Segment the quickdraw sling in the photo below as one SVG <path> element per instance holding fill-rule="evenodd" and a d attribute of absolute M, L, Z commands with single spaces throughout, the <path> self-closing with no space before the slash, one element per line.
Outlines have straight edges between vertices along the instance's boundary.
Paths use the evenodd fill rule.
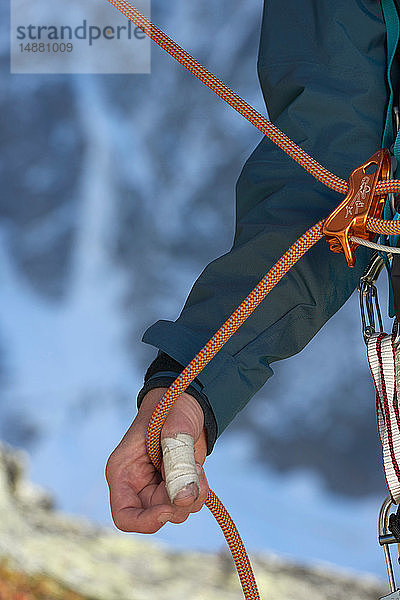
<path fill-rule="evenodd" d="M 161 399 L 150 420 L 146 441 L 148 453 L 155 467 L 160 470 L 161 462 L 160 435 L 165 419 L 176 398 L 184 391 L 288 271 L 311 247 L 325 235 L 333 252 L 344 252 L 349 266 L 354 266 L 354 251 L 363 240 L 371 242 L 377 233 L 391 236 L 400 234 L 400 222 L 385 221 L 380 219 L 386 194 L 400 191 L 400 180 L 389 180 L 390 166 L 390 156 L 387 149 L 380 150 L 350 175 L 349 183 L 330 172 L 298 146 L 274 125 L 235 93 L 125 0 L 108 0 L 113 6 L 161 47 L 257 128 L 314 177 L 329 188 L 347 196 L 333 213 L 307 230 L 283 255 L 180 374 Z M 215 493 L 211 489 L 205 503 L 221 527 L 234 559 L 246 600 L 255 600 L 260 598 L 250 562 L 239 534 L 229 514 Z"/>
<path fill-rule="evenodd" d="M 396 333 L 389 335 L 382 333 L 373 333 L 367 341 L 367 355 L 376 391 L 376 410 L 379 434 L 383 449 L 383 458 L 385 477 L 392 501 L 397 505 L 400 501 L 400 421 L 399 408 L 397 396 L 398 392 L 400 358 L 398 345 L 399 341 Z"/>

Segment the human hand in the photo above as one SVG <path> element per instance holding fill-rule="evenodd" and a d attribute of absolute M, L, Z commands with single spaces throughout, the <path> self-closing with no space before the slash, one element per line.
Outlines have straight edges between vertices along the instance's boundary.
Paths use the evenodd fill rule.
<path fill-rule="evenodd" d="M 184 392 L 175 401 L 167 416 L 161 432 L 161 440 L 168 438 L 175 438 L 178 433 L 187 433 L 194 439 L 194 455 L 199 478 L 199 490 L 196 483 L 191 483 L 176 494 L 172 503 L 166 490 L 164 462 L 163 460 L 161 474 L 155 469 L 148 455 L 145 442 L 148 425 L 155 408 L 168 388 L 156 388 L 146 393 L 136 417 L 118 445 L 109 457 L 106 467 L 106 478 L 110 492 L 110 504 L 113 520 L 117 528 L 125 532 L 153 533 L 159 530 L 165 522 L 182 523 L 187 519 L 190 513 L 197 512 L 202 508 L 209 491 L 206 476 L 202 467 L 207 453 L 206 435 L 204 427 L 204 414 L 198 402 L 189 394 Z"/>

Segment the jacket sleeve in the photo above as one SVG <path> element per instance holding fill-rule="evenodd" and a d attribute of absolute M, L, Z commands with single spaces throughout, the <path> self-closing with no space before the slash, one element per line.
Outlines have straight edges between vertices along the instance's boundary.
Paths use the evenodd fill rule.
<path fill-rule="evenodd" d="M 160 387 L 169 387 L 185 367 L 171 357 L 164 353 L 159 351 L 155 359 L 150 365 L 146 372 L 144 379 L 144 384 L 137 396 L 137 407 L 139 408 L 146 393 L 152 389 Z M 193 382 L 187 387 L 185 391 L 193 396 L 201 406 L 204 414 L 204 427 L 206 431 L 207 451 L 207 456 L 211 453 L 217 437 L 217 427 L 215 417 L 207 398 L 202 392 L 202 385 L 196 377 Z"/>
<path fill-rule="evenodd" d="M 264 9 L 258 63 L 258 75 L 271 120 L 308 153 L 334 173 L 347 180 L 350 172 L 380 148 L 387 103 L 385 38 L 386 32 L 379 2 L 350 3 L 346 0 L 288 0 L 283 11 L 281 0 L 267 0 Z M 236 229 L 232 248 L 207 266 L 196 281 L 176 321 L 159 320 L 145 331 L 142 341 L 157 348 L 185 367 L 219 328 L 289 246 L 308 228 L 331 212 L 343 197 L 315 180 L 267 138 L 263 138 L 243 167 L 236 185 Z M 298 353 L 351 295 L 369 259 L 370 251 L 361 247 L 356 251 L 356 268 L 348 268 L 343 255 L 331 253 L 325 240 L 321 240 L 295 265 L 197 377 L 198 387 L 215 419 L 218 437 L 273 373 L 270 364 Z"/>

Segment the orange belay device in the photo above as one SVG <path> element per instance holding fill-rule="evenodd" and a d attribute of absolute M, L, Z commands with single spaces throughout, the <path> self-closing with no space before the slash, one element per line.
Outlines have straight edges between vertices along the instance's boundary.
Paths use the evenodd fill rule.
<path fill-rule="evenodd" d="M 354 251 L 359 245 L 349 239 L 353 236 L 363 239 L 372 241 L 375 233 L 367 231 L 366 225 L 368 217 L 377 218 L 381 217 L 386 198 L 385 194 L 375 195 L 377 182 L 389 179 L 391 163 L 389 151 L 385 148 L 379 150 L 368 160 L 354 170 L 349 177 L 349 191 L 342 203 L 328 216 L 324 223 L 322 230 L 333 252 L 344 252 L 349 267 L 353 267 L 355 263 Z"/>

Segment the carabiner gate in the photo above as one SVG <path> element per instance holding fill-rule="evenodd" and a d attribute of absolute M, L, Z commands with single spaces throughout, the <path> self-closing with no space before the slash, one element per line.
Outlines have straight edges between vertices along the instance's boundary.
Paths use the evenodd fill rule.
<path fill-rule="evenodd" d="M 358 287 L 360 302 L 360 307 L 362 326 L 362 332 L 365 343 L 367 344 L 370 336 L 376 332 L 376 320 L 380 331 L 383 332 L 383 324 L 379 302 L 377 289 L 375 284 L 380 273 L 384 265 L 384 260 L 378 252 L 374 252 L 370 262 L 360 280 Z"/>

